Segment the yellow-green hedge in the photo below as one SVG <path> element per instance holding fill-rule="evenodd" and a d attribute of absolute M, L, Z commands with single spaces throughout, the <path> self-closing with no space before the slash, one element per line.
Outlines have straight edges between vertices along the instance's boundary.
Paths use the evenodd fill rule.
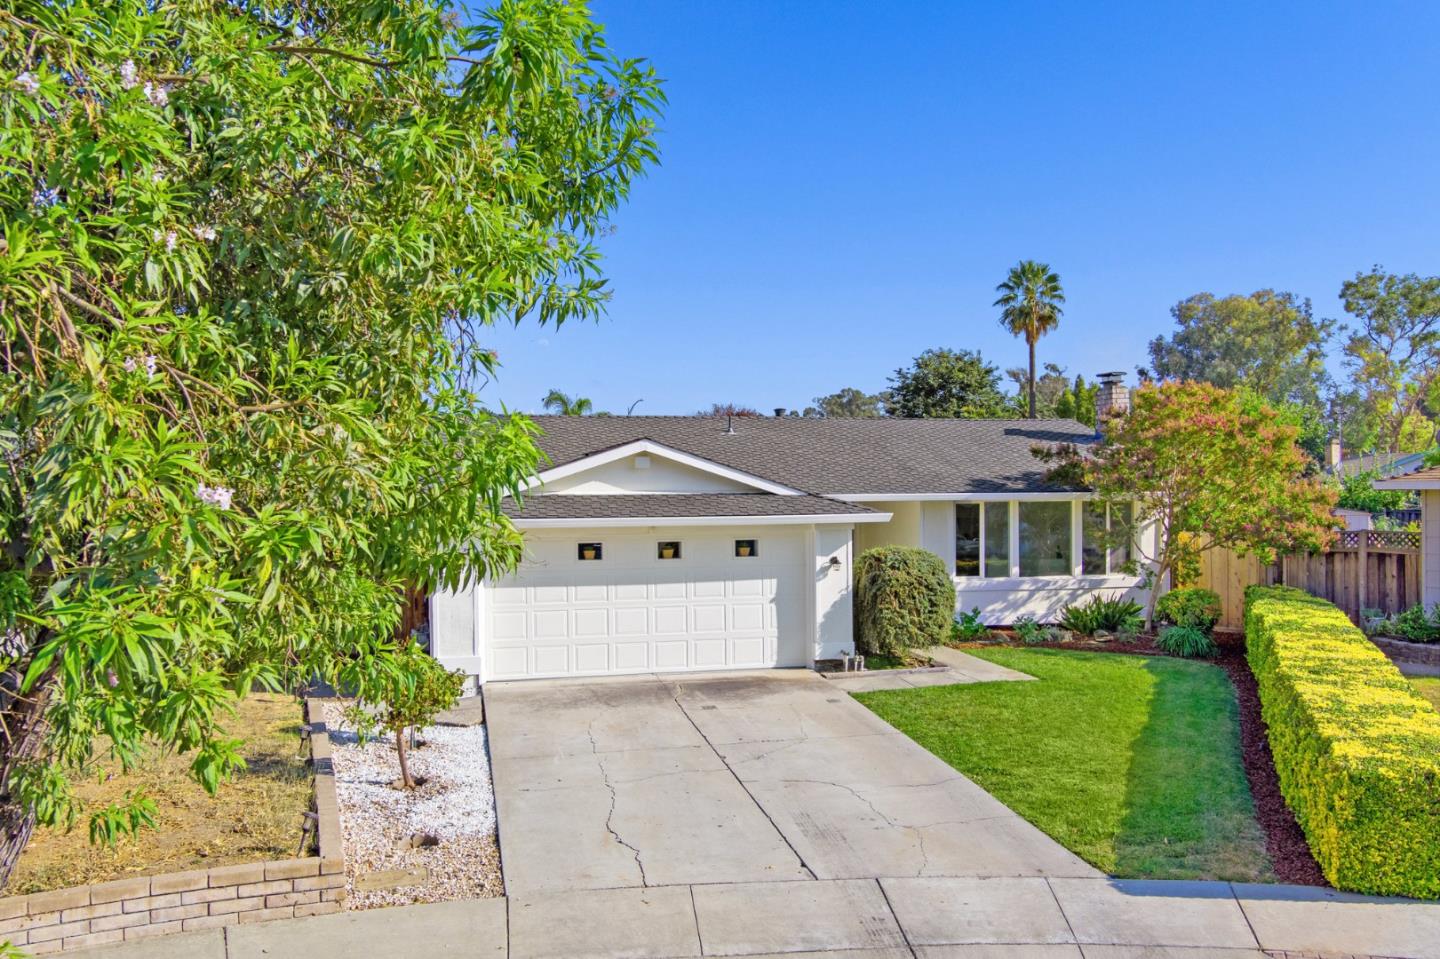
<path fill-rule="evenodd" d="M 1248 659 L 1255 676 L 1281 789 L 1327 879 L 1337 888 L 1375 894 L 1440 898 L 1440 715 L 1336 606 L 1293 588 L 1251 586 L 1246 592 L 1245 624 Z"/>

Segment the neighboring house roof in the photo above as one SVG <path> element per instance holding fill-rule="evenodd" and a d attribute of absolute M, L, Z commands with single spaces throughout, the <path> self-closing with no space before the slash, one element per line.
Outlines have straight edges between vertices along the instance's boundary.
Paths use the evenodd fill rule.
<path fill-rule="evenodd" d="M 1078 488 L 1049 482 L 1045 477 L 1046 467 L 1031 453 L 1034 446 L 1094 442 L 1094 430 L 1071 420 L 977 420 L 877 418 L 741 417 L 728 418 L 626 416 L 602 417 L 534 416 L 544 433 L 537 441 L 556 467 L 638 440 L 649 440 L 798 490 L 830 496 L 1071 492 Z"/>
<path fill-rule="evenodd" d="M 1423 465 L 1426 453 L 1403 453 L 1382 452 L 1364 454 L 1344 459 L 1328 470 L 1333 474 L 1342 477 L 1373 471 L 1386 478 L 1409 473 Z"/>
<path fill-rule="evenodd" d="M 1440 466 L 1435 467 L 1417 468 L 1407 473 L 1375 481 L 1372 485 L 1379 489 L 1398 489 L 1403 490 L 1440 489 Z"/>
<path fill-rule="evenodd" d="M 505 513 L 525 524 L 549 521 L 643 519 L 677 520 L 711 518 L 753 518 L 776 517 L 791 520 L 801 517 L 820 517 L 832 519 L 843 516 L 849 521 L 886 521 L 890 515 L 853 503 L 847 503 L 812 495 L 782 495 L 763 493 L 679 493 L 673 494 L 538 495 L 525 498 L 522 506 L 507 498 L 504 504 Z"/>

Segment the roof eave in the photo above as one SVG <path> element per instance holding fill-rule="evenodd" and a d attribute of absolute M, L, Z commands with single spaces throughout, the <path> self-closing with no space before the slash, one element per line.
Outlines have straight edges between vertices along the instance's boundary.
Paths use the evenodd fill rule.
<path fill-rule="evenodd" d="M 734 526 L 852 524 L 889 522 L 893 514 L 871 511 L 860 513 L 803 514 L 779 515 L 687 516 L 581 517 L 526 519 L 516 518 L 511 522 L 518 529 L 611 528 L 670 526 Z"/>

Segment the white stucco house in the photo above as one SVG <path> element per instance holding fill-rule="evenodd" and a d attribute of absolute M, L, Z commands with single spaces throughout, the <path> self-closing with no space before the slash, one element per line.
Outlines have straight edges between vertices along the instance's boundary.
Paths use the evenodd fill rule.
<path fill-rule="evenodd" d="M 953 573 L 957 611 L 979 607 L 987 624 L 1008 624 L 1025 615 L 1052 622 L 1066 605 L 1099 593 L 1145 599 L 1139 578 L 1120 571 L 1134 545 L 1106 549 L 1097 530 L 1125 520 L 1092 503 L 1086 490 L 1051 484 L 1031 450 L 1040 444 L 1093 442 L 1093 430 L 1070 420 L 1003 420 L 638 417 L 538 417 L 541 446 L 551 462 L 509 514 L 525 538 L 525 558 L 515 573 L 431 598 L 432 651 L 442 663 L 484 681 L 715 669 L 800 667 L 853 650 L 852 565 L 859 552 L 884 543 L 924 547 L 941 557 Z"/>

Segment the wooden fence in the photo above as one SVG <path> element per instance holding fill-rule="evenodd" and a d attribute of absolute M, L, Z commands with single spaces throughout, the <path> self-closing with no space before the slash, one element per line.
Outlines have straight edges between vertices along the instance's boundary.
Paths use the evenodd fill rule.
<path fill-rule="evenodd" d="M 1211 549 L 1202 554 L 1201 575 L 1196 585 L 1214 590 L 1220 597 L 1223 611 L 1220 626 L 1237 629 L 1243 627 L 1243 595 L 1245 587 L 1253 583 L 1290 585 L 1333 602 L 1358 623 L 1361 609 L 1376 609 L 1388 614 L 1398 613 L 1420 602 L 1420 533 L 1411 531 L 1369 531 L 1340 532 L 1334 546 L 1325 552 L 1286 554 L 1276 564 L 1264 565 L 1253 557 L 1241 557 L 1226 549 Z"/>

